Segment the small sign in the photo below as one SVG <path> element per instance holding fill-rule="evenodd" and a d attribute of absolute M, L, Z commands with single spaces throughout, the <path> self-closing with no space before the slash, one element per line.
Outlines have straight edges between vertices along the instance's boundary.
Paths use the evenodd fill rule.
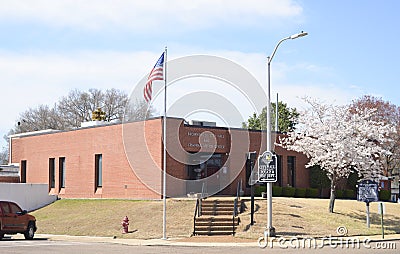
<path fill-rule="evenodd" d="M 258 182 L 277 182 L 277 162 L 276 155 L 269 151 L 265 151 L 262 155 L 259 156 L 258 161 Z"/>
<path fill-rule="evenodd" d="M 366 180 L 364 180 L 359 183 L 358 187 L 357 200 L 360 201 L 368 203 L 378 201 L 378 183 L 374 182 L 376 181 Z"/>

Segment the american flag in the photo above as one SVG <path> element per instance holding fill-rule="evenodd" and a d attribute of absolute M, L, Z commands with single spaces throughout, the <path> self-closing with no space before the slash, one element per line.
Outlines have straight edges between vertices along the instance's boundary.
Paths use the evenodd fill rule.
<path fill-rule="evenodd" d="M 148 77 L 146 84 L 144 88 L 144 97 L 146 101 L 147 102 L 151 101 L 152 97 L 152 82 L 155 80 L 164 80 L 163 74 L 164 58 L 164 53 L 163 53 L 151 71 Z"/>

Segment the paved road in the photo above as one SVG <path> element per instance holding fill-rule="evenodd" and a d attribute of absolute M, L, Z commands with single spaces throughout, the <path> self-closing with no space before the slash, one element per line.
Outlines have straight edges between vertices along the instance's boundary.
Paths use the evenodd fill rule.
<path fill-rule="evenodd" d="M 329 254 L 334 253 L 369 253 L 373 254 L 378 253 L 399 253 L 400 245 L 400 241 L 380 242 L 379 247 L 377 242 L 370 243 L 369 249 L 362 246 L 359 248 L 334 248 L 327 246 L 322 248 L 314 249 L 305 248 L 295 249 L 290 247 L 286 249 L 276 247 L 272 249 L 268 247 L 264 249 L 254 246 L 248 246 L 244 247 L 240 246 L 164 246 L 135 246 L 122 244 L 110 243 L 83 242 L 77 241 L 54 241 L 44 238 L 31 241 L 16 239 L 7 239 L 0 241 L 0 254 L 17 253 L 27 253 L 31 254 L 54 253 L 66 254 L 77 253 L 128 253 L 136 253 L 151 254 L 149 253 L 166 254 L 181 253 L 185 254 L 200 253 L 214 254 L 228 253 L 232 254 L 239 253 L 253 254 L 266 253 L 325 253 Z M 384 247 L 386 248 L 390 247 L 393 249 L 381 249 Z"/>

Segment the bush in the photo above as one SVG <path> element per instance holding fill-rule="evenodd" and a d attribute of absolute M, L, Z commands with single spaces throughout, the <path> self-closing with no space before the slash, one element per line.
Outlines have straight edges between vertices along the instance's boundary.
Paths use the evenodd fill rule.
<path fill-rule="evenodd" d="M 306 188 L 296 188 L 295 193 L 295 197 L 302 198 L 306 197 Z"/>
<path fill-rule="evenodd" d="M 326 172 L 321 169 L 320 166 L 314 165 L 316 166 L 313 166 L 309 169 L 310 171 L 309 175 L 310 179 L 310 187 L 319 189 L 326 188 L 330 187 L 330 181 L 328 177 L 327 176 Z"/>
<path fill-rule="evenodd" d="M 261 196 L 262 191 L 263 192 L 266 192 L 266 186 L 264 185 L 256 185 L 255 188 L 254 193 L 255 191 L 255 196 L 259 196 L 257 197 Z"/>
<path fill-rule="evenodd" d="M 353 199 L 355 198 L 355 191 L 351 189 L 346 189 L 343 194 L 344 198 Z"/>
<path fill-rule="evenodd" d="M 336 190 L 335 193 L 335 198 L 340 199 L 342 199 L 344 196 L 344 191 L 342 190 Z"/>
<path fill-rule="evenodd" d="M 306 191 L 306 197 L 311 198 L 317 198 L 319 195 L 319 190 L 315 188 L 307 188 Z"/>
<path fill-rule="evenodd" d="M 297 188 L 291 187 L 282 187 L 282 196 L 287 197 L 294 197 L 296 189 Z"/>
<path fill-rule="evenodd" d="M 282 187 L 278 186 L 273 186 L 272 189 L 272 193 L 274 197 L 281 196 L 282 196 Z"/>
<path fill-rule="evenodd" d="M 388 190 L 381 189 L 379 192 L 379 200 L 384 201 L 389 201 L 391 197 L 391 192 Z"/>

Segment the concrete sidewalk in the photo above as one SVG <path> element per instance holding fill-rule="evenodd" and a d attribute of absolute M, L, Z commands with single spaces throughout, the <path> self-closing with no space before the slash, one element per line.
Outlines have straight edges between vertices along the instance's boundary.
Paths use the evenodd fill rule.
<path fill-rule="evenodd" d="M 92 243 L 111 243 L 128 245 L 135 246 L 243 246 L 241 247 L 250 246 L 257 246 L 257 240 L 249 240 L 249 242 L 226 242 L 194 241 L 190 241 L 190 238 L 169 238 L 165 240 L 161 239 L 128 239 L 108 237 L 81 236 L 58 235 L 43 234 L 36 234 L 35 237 L 37 239 L 46 239 L 52 241 L 71 241 Z M 11 239 L 24 239 L 23 235 L 19 234 L 20 235 L 13 235 Z"/>
<path fill-rule="evenodd" d="M 218 242 L 211 238 L 170 238 L 166 240 L 160 239 L 128 239 L 108 237 L 80 236 L 59 235 L 45 234 L 36 234 L 34 239 L 46 239 L 50 241 L 63 241 L 93 243 L 111 243 L 135 246 L 196 246 L 200 247 L 202 246 L 206 247 L 215 246 L 221 247 L 226 246 L 251 247 L 251 246 L 255 247 L 259 246 L 257 240 L 248 239 L 248 242 L 232 242 L 236 240 L 234 239 L 230 242 Z M 354 239 L 358 239 L 362 242 L 368 238 L 368 242 L 396 241 L 400 241 L 400 234 L 394 234 L 390 235 L 385 235 L 385 239 L 382 239 L 381 235 L 365 236 L 336 237 L 332 235 L 333 242 L 339 242 Z M 282 238 L 286 244 L 291 244 L 294 238 L 300 241 L 310 238 L 300 238 L 302 237 L 295 238 L 287 236 L 283 238 L 277 237 L 268 239 L 268 243 L 274 242 L 276 245 Z M 315 238 L 318 245 L 325 245 L 330 244 L 327 237 L 319 237 Z M 21 240 L 24 239 L 22 234 L 12 235 L 11 239 Z"/>

